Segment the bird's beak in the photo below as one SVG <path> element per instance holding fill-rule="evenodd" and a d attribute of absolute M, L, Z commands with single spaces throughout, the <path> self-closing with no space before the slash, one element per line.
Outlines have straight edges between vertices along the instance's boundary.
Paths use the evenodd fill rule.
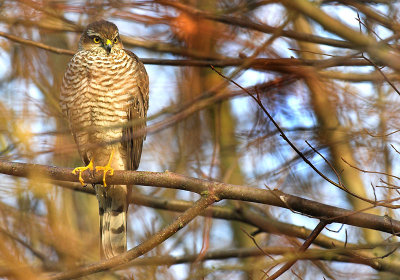
<path fill-rule="evenodd" d="M 108 54 L 110 53 L 113 46 L 112 42 L 110 41 L 112 40 L 107 39 L 106 41 L 105 48 Z"/>

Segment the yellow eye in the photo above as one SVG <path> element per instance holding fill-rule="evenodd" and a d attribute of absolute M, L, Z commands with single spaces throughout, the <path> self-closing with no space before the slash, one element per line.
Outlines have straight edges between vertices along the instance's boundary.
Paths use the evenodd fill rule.
<path fill-rule="evenodd" d="M 99 42 L 100 44 L 100 38 L 96 36 L 96 37 L 93 38 L 94 43 L 98 44 Z"/>
<path fill-rule="evenodd" d="M 118 37 L 114 38 L 113 42 L 116 43 L 118 42 L 118 38 L 116 38 Z"/>

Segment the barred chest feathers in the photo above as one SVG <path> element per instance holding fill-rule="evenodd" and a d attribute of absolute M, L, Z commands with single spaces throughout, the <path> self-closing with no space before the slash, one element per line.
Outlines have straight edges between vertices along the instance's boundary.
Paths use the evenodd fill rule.
<path fill-rule="evenodd" d="M 111 141 L 122 137 L 122 129 L 105 129 L 103 128 L 121 124 L 127 121 L 127 108 L 134 102 L 137 86 L 135 77 L 137 74 L 137 62 L 123 50 L 113 50 L 108 56 L 101 52 L 96 52 L 83 50 L 79 52 L 73 57 L 67 70 L 66 76 L 70 77 L 67 82 L 64 77 L 63 86 L 70 87 L 68 92 L 73 93 L 65 97 L 64 103 L 69 104 L 74 104 L 71 107 L 79 111 L 73 112 L 69 112 L 73 124 L 82 129 L 90 127 L 92 131 L 92 136 L 94 141 Z M 79 119 L 73 117 L 79 114 Z M 87 77 L 82 80 L 82 76 Z"/>

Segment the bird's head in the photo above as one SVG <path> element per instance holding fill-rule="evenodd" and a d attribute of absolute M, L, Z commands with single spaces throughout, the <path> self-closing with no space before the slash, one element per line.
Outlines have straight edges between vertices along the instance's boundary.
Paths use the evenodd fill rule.
<path fill-rule="evenodd" d="M 110 22 L 104 20 L 100 20 L 92 23 L 88 25 L 82 34 L 79 43 L 79 50 L 99 51 L 104 53 L 108 55 L 114 50 L 123 48 L 122 43 L 120 39 L 118 29 L 116 25 Z"/>

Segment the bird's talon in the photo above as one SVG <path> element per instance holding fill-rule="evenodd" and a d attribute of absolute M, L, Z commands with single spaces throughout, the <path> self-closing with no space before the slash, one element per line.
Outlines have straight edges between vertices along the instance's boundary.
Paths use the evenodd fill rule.
<path fill-rule="evenodd" d="M 72 172 L 72 174 L 76 175 L 78 171 L 79 175 L 79 178 L 78 178 L 82 186 L 85 186 L 85 183 L 82 177 L 82 173 L 86 170 L 88 169 L 93 171 L 94 170 L 93 165 L 93 161 L 91 160 L 87 166 L 83 167 L 79 167 L 75 168 Z"/>
<path fill-rule="evenodd" d="M 114 174 L 114 170 L 111 166 L 111 164 L 112 158 L 114 154 L 114 150 L 112 150 L 109 160 L 107 164 L 108 165 L 102 166 L 96 166 L 96 172 L 100 170 L 103 170 L 103 186 L 106 187 L 107 187 L 106 180 L 106 175 L 108 171 L 110 176 L 111 176 Z"/>
<path fill-rule="evenodd" d="M 107 187 L 106 180 L 106 175 L 108 171 L 109 173 L 109 175 L 112 176 L 114 172 L 114 169 L 108 164 L 105 166 L 96 166 L 96 171 L 104 170 L 103 171 L 103 183 L 104 187 Z"/>

